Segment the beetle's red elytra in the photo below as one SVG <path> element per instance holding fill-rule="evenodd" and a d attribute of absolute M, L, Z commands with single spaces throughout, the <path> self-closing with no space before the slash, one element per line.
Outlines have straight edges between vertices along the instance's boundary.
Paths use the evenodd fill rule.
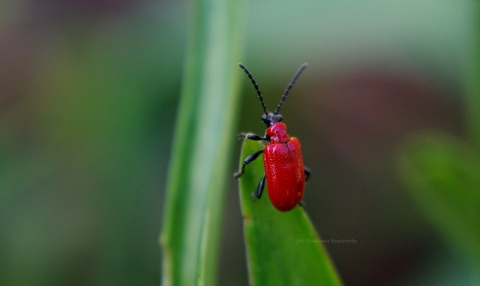
<path fill-rule="evenodd" d="M 252 75 L 244 65 L 239 64 L 251 81 L 256 91 L 264 112 L 261 119 L 267 126 L 266 134 L 262 137 L 251 133 L 243 133 L 238 136 L 251 140 L 268 142 L 264 148 L 246 157 L 240 170 L 234 174 L 235 178 L 239 178 L 245 171 L 245 166 L 255 160 L 260 154 L 264 153 L 263 157 L 265 172 L 254 193 L 256 198 L 260 198 L 263 192 L 266 180 L 268 187 L 268 194 L 273 206 L 280 211 L 288 211 L 292 209 L 301 202 L 305 187 L 305 182 L 309 179 L 310 171 L 304 165 L 303 161 L 300 141 L 294 137 L 290 137 L 287 132 L 287 126 L 282 122 L 284 117 L 278 114 L 290 91 L 299 76 L 307 66 L 306 62 L 298 70 L 282 96 L 276 109 L 273 113 L 267 111 L 263 98 L 258 85 Z"/>

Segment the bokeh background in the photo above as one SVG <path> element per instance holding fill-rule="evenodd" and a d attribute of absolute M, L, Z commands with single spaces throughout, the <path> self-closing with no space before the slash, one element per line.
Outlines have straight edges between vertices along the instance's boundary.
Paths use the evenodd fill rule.
<path fill-rule="evenodd" d="M 0 285 L 159 285 L 161 256 L 158 240 L 162 220 L 164 192 L 181 83 L 189 16 L 189 3 L 185 1 L 142 1 L 5 0 L 0 6 Z M 451 247 L 418 208 L 399 177 L 397 165 L 398 151 L 414 135 L 430 130 L 440 131 L 468 142 L 465 100 L 472 61 L 478 60 L 478 7 L 473 1 L 341 1 L 267 1 L 248 2 L 245 63 L 255 76 L 266 98 L 267 107 L 273 108 L 297 68 L 305 61 L 310 64 L 292 91 L 282 111 L 290 133 L 301 139 L 306 165 L 313 171 L 305 193 L 306 209 L 323 239 L 354 239 L 356 243 L 324 244 L 346 285 L 450 285 L 454 282 L 464 285 L 478 282 L 465 258 Z M 225 208 L 220 261 L 220 285 L 247 285 L 247 274 L 237 184 L 231 178 Z M 249 131 L 262 134 L 261 109 L 249 81 L 245 77 L 237 129 L 231 132 Z M 231 169 L 235 171 L 240 143 L 236 142 Z"/>

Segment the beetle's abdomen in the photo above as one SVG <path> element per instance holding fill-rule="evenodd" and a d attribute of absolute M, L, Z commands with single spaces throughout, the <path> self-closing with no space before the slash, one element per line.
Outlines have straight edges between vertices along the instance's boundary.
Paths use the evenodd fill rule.
<path fill-rule="evenodd" d="M 272 203 L 279 211 L 288 211 L 295 207 L 301 200 L 304 192 L 305 182 L 305 175 L 300 143 L 297 138 L 291 137 L 286 143 L 272 143 L 267 145 L 264 150 L 264 164 L 269 196 Z"/>

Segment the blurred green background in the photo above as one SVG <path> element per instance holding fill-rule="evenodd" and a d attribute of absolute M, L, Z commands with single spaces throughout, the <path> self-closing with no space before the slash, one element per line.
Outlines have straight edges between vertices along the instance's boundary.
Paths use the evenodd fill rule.
<path fill-rule="evenodd" d="M 71 1 L 51 0 L 41 1 L 5 0 L 0 6 L 0 285 L 158 285 L 161 273 L 158 237 L 161 227 L 165 183 L 181 83 L 190 5 L 184 1 Z M 480 130 L 473 113 L 478 75 L 478 6 L 472 1 L 342 1 L 266 1 L 248 2 L 246 56 L 244 62 L 259 82 L 268 107 L 273 108 L 297 68 L 305 61 L 310 64 L 292 91 L 282 111 L 291 135 L 299 137 L 303 145 L 305 163 L 313 171 L 305 193 L 306 209 L 324 240 L 354 239 L 356 243 L 324 243 L 346 285 L 394 284 L 399 285 L 477 285 L 480 280 L 460 237 L 449 236 L 428 211 L 429 199 L 418 199 L 411 190 L 422 189 L 422 183 L 411 182 L 416 173 L 409 151 L 417 136 L 431 129 L 440 132 L 432 144 L 441 144 L 446 136 L 455 138 L 452 144 L 468 157 L 469 174 L 478 175 L 478 146 L 472 130 Z M 227 196 L 220 258 L 219 285 L 246 285 L 247 281 L 242 223 L 236 184 L 232 177 Z M 232 136 L 243 130 L 262 134 L 265 128 L 260 119 L 261 109 L 249 81 L 245 78 L 237 130 L 231 130 Z M 235 151 L 231 170 L 235 170 L 239 151 Z M 438 175 L 445 179 L 450 175 L 448 168 Z"/>

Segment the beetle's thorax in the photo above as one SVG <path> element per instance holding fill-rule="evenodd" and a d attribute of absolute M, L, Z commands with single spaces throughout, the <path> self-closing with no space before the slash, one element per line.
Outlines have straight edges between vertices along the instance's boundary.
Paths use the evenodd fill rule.
<path fill-rule="evenodd" d="M 270 143 L 283 143 L 288 142 L 290 138 L 286 131 L 287 128 L 285 124 L 281 122 L 277 122 L 267 128 L 266 133 L 270 140 Z"/>

